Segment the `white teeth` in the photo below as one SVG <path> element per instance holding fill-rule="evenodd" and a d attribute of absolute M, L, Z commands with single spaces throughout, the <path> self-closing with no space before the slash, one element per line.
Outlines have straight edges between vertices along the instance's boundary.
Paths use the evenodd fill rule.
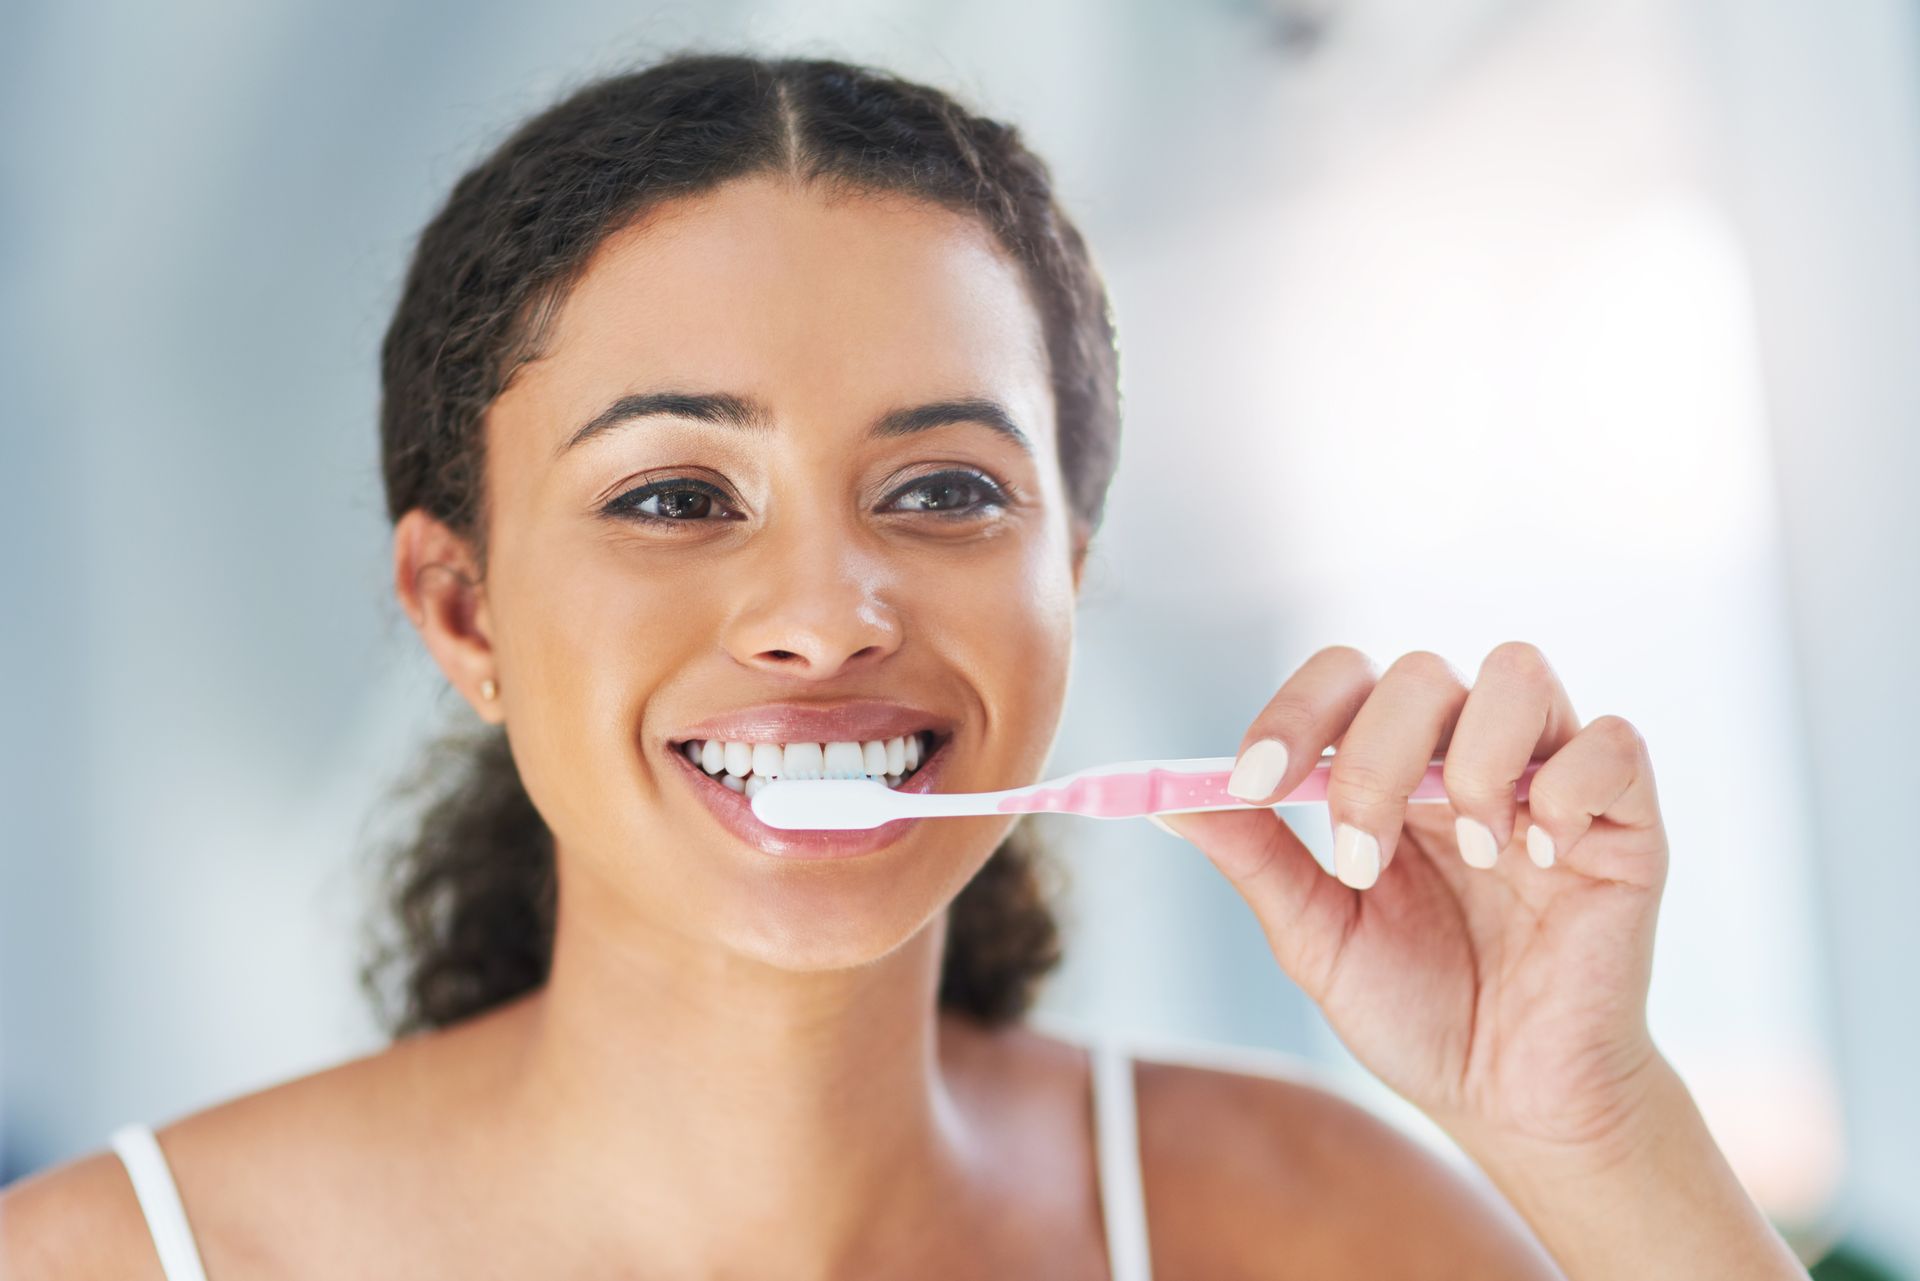
<path fill-rule="evenodd" d="M 827 778 L 849 778 L 865 774 L 861 745 L 856 742 L 837 741 L 825 744 L 824 764 Z"/>
<path fill-rule="evenodd" d="M 821 778 L 825 768 L 824 752 L 821 743 L 789 743 L 784 749 L 782 777 L 799 778 Z"/>
<path fill-rule="evenodd" d="M 873 778 L 895 787 L 922 762 L 921 735 L 914 734 L 879 740 L 779 744 L 713 740 L 687 740 L 680 749 L 696 765 L 728 786 L 749 796 L 774 778 Z"/>
<path fill-rule="evenodd" d="M 752 746 L 752 774 L 767 779 L 778 777 L 783 771 L 783 758 L 784 754 L 780 745 L 768 743 L 759 743 Z"/>

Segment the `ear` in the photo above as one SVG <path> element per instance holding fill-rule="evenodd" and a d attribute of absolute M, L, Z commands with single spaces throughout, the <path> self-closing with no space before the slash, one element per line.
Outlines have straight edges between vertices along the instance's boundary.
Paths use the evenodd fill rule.
<path fill-rule="evenodd" d="M 497 725 L 505 719 L 499 701 L 481 696 L 481 682 L 490 677 L 498 680 L 485 583 L 480 580 L 478 561 L 467 541 L 424 509 L 416 508 L 405 513 L 396 524 L 394 534 L 394 587 L 398 598 L 443 673 L 484 721 Z"/>
<path fill-rule="evenodd" d="M 1080 592 L 1086 558 L 1090 545 L 1090 537 L 1075 533 L 1072 557 L 1072 578 L 1074 594 L 1077 598 Z"/>

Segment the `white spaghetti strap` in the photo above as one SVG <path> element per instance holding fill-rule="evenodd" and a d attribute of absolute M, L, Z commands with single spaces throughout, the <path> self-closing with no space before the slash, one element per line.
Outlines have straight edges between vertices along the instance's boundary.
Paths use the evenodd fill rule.
<path fill-rule="evenodd" d="M 113 1132 L 109 1142 L 125 1165 L 153 1240 L 167 1281 L 206 1281 L 206 1276 L 178 1192 L 164 1155 L 149 1125 L 134 1121 Z"/>
<path fill-rule="evenodd" d="M 1137 1118 L 1133 1062 L 1110 1033 L 1100 1033 L 1091 1042 L 1098 1176 L 1112 1281 L 1150 1281 L 1151 1274 Z"/>

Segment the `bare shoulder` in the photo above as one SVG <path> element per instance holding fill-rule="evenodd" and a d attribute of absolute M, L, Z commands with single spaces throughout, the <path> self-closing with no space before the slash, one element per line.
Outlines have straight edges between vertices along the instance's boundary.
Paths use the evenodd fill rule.
<path fill-rule="evenodd" d="M 132 1184 L 118 1155 L 103 1149 L 31 1175 L 0 1189 L 0 1275 L 11 1281 L 38 1281 L 42 1278 L 60 1278 L 64 1281 L 123 1278 L 127 1281 L 161 1281 L 162 1275 Z"/>
<path fill-rule="evenodd" d="M 292 1274 L 291 1260 L 313 1252 L 339 1228 L 316 1209 L 336 1204 L 338 1189 L 376 1187 L 392 1163 L 372 1163 L 381 1176 L 369 1175 L 368 1153 L 405 1151 L 427 1109 L 417 1105 L 429 1091 L 442 1092 L 450 1083 L 443 1072 L 429 1084 L 421 1067 L 418 1043 L 400 1043 L 224 1100 L 152 1128 L 209 1276 Z M 161 1281 L 163 1274 L 151 1235 L 127 1170 L 116 1152 L 103 1148 L 20 1180 L 0 1193 L 0 1276 L 10 1281 L 54 1277 L 81 1281 L 94 1277 Z"/>
<path fill-rule="evenodd" d="M 155 1137 L 208 1273 L 235 1275 L 235 1262 L 263 1263 L 262 1215 L 287 1198 L 264 1198 L 262 1190 L 288 1186 L 294 1160 L 306 1162 L 308 1170 L 324 1165 L 326 1149 L 351 1140 L 352 1118 L 365 1115 L 364 1100 L 388 1071 L 370 1055 L 234 1097 L 153 1128 Z M 0 1275 L 9 1281 L 56 1277 L 78 1281 L 93 1277 L 162 1281 L 163 1270 L 130 1176 L 119 1155 L 105 1147 L 22 1179 L 0 1193 Z"/>
<path fill-rule="evenodd" d="M 1511 1208 L 1415 1135 L 1276 1055 L 1267 1067 L 1233 1070 L 1141 1054 L 1135 1064 L 1144 1185 L 1153 1254 L 1167 1275 L 1270 1276 L 1280 1272 L 1324 1277 L 1559 1278 L 1559 1273 Z"/>

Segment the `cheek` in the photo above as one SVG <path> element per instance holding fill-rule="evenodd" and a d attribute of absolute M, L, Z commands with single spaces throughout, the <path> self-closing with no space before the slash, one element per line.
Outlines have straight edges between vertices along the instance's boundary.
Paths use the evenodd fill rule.
<path fill-rule="evenodd" d="M 635 732 L 637 711 L 660 684 L 691 663 L 696 652 L 710 647 L 718 624 L 714 592 L 701 590 L 684 557 L 638 556 L 592 540 L 542 548 L 530 540 L 493 567 L 506 608 L 496 612 L 496 645 L 515 689 L 510 722 L 522 779 L 561 840 L 583 843 L 612 823 L 620 829 L 636 821 L 642 746 Z"/>
<path fill-rule="evenodd" d="M 983 734 L 985 776 L 976 781 L 983 787 L 1022 785 L 1036 776 L 1045 763 L 1063 707 L 1074 637 L 1075 603 L 1067 551 L 1048 538 L 1033 538 L 1008 548 L 1007 555 L 983 559 L 966 572 L 945 574 L 929 594 L 919 623 L 931 647 L 964 671 L 985 706 L 986 723 L 976 728 Z"/>
<path fill-rule="evenodd" d="M 1050 750 L 1064 704 L 1073 649 L 1076 602 L 1065 550 L 1061 548 L 1030 568 L 1025 606 L 1011 622 L 1012 644 L 1017 646 L 1014 669 L 1020 704 L 1009 708 L 1009 714 L 1018 718 L 1028 735 L 1028 770 L 1036 776 Z"/>
<path fill-rule="evenodd" d="M 588 544 L 541 559 L 528 558 L 515 578 L 511 665 L 523 687 L 558 714 L 588 722 L 598 714 L 631 718 L 632 696 L 652 686 L 680 655 L 712 637 L 712 622 L 699 616 L 713 594 L 697 590 L 693 577 L 666 557 L 621 556 L 616 549 Z"/>

